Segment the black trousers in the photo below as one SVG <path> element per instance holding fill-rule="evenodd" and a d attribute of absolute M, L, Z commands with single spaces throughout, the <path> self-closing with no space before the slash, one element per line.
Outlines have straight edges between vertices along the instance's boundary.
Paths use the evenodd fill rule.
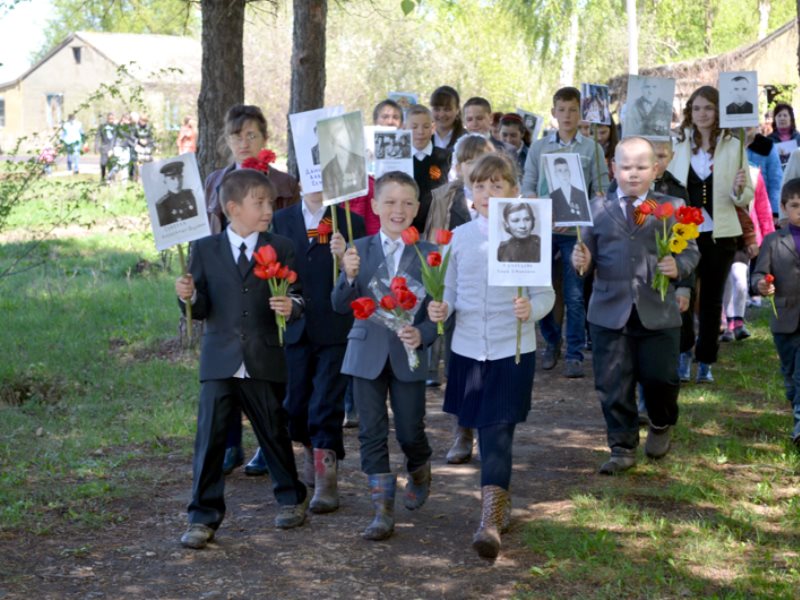
<path fill-rule="evenodd" d="M 681 341 L 680 345 L 682 353 L 695 346 L 695 360 L 708 364 L 716 363 L 719 349 L 719 331 L 721 320 L 723 295 L 726 283 L 737 247 L 736 238 L 713 239 L 710 232 L 701 233 L 697 241 L 701 257 L 696 270 L 697 283 L 691 294 L 690 309 L 682 314 Z M 695 338 L 694 321 L 694 305 L 699 290 L 698 330 Z"/>
<path fill-rule="evenodd" d="M 304 333 L 299 343 L 286 345 L 286 354 L 288 377 L 287 393 L 284 406 L 289 416 L 289 428 L 291 439 L 307 446 L 335 451 L 340 461 L 345 455 L 343 440 L 344 395 L 349 379 L 340 372 L 346 348 L 346 344 L 324 345 L 313 344 Z"/>
<path fill-rule="evenodd" d="M 481 486 L 496 485 L 508 491 L 512 473 L 512 446 L 516 423 L 499 423 L 478 428 L 481 465 Z"/>
<path fill-rule="evenodd" d="M 223 463 L 227 430 L 231 412 L 235 406 L 240 406 L 250 420 L 266 460 L 273 483 L 273 492 L 278 503 L 282 505 L 294 505 L 303 502 L 307 492 L 305 487 L 298 479 L 292 446 L 288 431 L 286 414 L 282 405 L 284 385 L 262 380 L 230 378 L 202 382 L 200 394 L 194 454 L 192 499 L 188 507 L 189 523 L 201 523 L 216 529 L 223 520 L 225 512 Z"/>
<path fill-rule="evenodd" d="M 659 427 L 676 424 L 678 416 L 678 405 L 679 381 L 676 367 L 678 360 L 680 327 L 650 331 L 643 326 L 634 307 L 628 322 L 622 329 L 616 330 L 590 324 L 593 347 L 593 366 L 595 382 L 606 423 L 609 447 L 635 449 L 639 442 L 638 408 L 636 401 L 636 382 L 643 386 L 647 413 L 653 425 Z"/>
<path fill-rule="evenodd" d="M 367 475 L 391 472 L 388 447 L 389 421 L 386 399 L 389 394 L 393 414 L 397 440 L 406 457 L 406 467 L 409 472 L 415 471 L 430 459 L 432 452 L 425 431 L 425 381 L 405 382 L 395 378 L 388 360 L 380 376 L 373 380 L 353 376 L 354 401 L 359 414 L 359 436 L 362 471 Z"/>

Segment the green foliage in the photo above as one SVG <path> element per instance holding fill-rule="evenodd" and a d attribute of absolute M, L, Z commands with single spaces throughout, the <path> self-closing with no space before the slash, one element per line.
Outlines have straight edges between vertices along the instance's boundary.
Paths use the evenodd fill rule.
<path fill-rule="evenodd" d="M 196 34 L 199 30 L 199 13 L 194 8 L 194 3 L 184 0 L 53 0 L 54 10 L 45 31 L 45 43 L 34 58 L 39 59 L 71 33 L 86 30 L 91 31 L 183 35 Z"/>

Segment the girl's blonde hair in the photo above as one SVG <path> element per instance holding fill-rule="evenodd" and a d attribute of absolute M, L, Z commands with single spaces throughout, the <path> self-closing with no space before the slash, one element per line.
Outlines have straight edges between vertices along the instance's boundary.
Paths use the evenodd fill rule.
<path fill-rule="evenodd" d="M 470 174 L 470 184 L 489 180 L 493 181 L 504 180 L 512 186 L 518 185 L 516 166 L 510 158 L 502 153 L 489 153 L 480 157 L 474 166 Z"/>

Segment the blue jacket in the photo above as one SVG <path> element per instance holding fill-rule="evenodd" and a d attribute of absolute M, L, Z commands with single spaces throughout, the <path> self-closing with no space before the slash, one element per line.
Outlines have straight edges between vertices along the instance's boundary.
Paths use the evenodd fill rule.
<path fill-rule="evenodd" d="M 747 148 L 747 154 L 748 160 L 751 165 L 759 168 L 765 183 L 773 214 L 777 215 L 780 211 L 780 193 L 783 173 L 778 152 L 774 142 L 770 139 L 758 134 L 753 141 Z"/>

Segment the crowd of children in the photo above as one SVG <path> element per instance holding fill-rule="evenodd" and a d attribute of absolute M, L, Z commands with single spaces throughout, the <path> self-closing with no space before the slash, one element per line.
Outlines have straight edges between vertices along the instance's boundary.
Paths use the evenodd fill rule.
<path fill-rule="evenodd" d="M 621 136 L 613 123 L 591 137 L 581 132 L 581 95 L 575 87 L 560 88 L 553 96 L 554 129 L 535 141 L 518 114 L 493 113 L 489 100 L 475 96 L 462 103 L 456 89 L 442 85 L 431 94 L 429 104 L 402 108 L 390 99 L 378 103 L 373 112 L 373 123 L 411 130 L 414 177 L 394 170 L 370 181 L 367 196 L 352 200 L 352 240 L 329 226 L 348 219 L 342 207 L 324 207 L 321 193 L 302 194 L 292 177 L 269 167 L 265 173 L 240 167 L 267 144 L 267 124 L 258 107 L 238 105 L 228 111 L 225 132 L 232 163 L 207 177 L 206 194 L 214 234 L 193 244 L 188 274 L 174 285 L 182 308 L 191 303 L 193 316 L 206 320 L 200 363 L 201 385 L 189 525 L 180 542 L 199 549 L 212 540 L 225 514 L 224 476 L 243 463 L 240 410 L 250 419 L 260 447 L 247 473 L 270 475 L 279 509 L 276 527 L 302 526 L 306 509 L 325 514 L 339 508 L 337 476 L 344 453 L 343 423 L 359 424 L 360 466 L 366 477 L 374 513 L 362 537 L 381 541 L 393 535 L 397 479 L 389 461 L 389 403 L 407 475 L 402 504 L 409 510 L 421 509 L 431 492 L 433 455 L 425 428 L 426 386 L 442 386 L 441 363 L 445 368 L 444 411 L 453 415 L 453 443 L 445 459 L 454 465 L 471 460 L 476 431 L 480 456 L 481 521 L 472 543 L 480 557 L 495 559 L 511 515 L 512 450 L 515 430 L 530 412 L 536 364 L 553 370 L 565 344 L 564 377 L 584 377 L 584 354 L 590 348 L 595 385 L 606 424 L 610 455 L 598 472 L 613 475 L 634 467 L 642 422 L 648 427 L 644 454 L 656 460 L 669 453 L 681 382 L 690 381 L 692 362 L 698 363 L 695 382 L 710 384 L 721 340 L 747 338 L 743 310 L 751 294 L 771 297 L 776 308 L 771 325 L 794 418 L 792 442 L 800 443 L 800 179 L 780 185 L 780 164 L 771 139 L 751 132 L 745 143 L 752 171 L 739 160 L 744 150 L 738 137 L 719 126 L 719 95 L 706 85 L 690 95 L 673 143 Z M 551 191 L 543 174 L 544 155 L 565 152 L 579 155 L 594 226 L 552 230 L 553 286 L 515 288 L 489 286 L 489 198 L 546 197 Z M 421 282 L 424 256 L 436 250 L 444 232 L 453 232 L 443 297 L 439 301 L 420 293 L 414 318 L 393 329 L 366 315 L 375 276 Z M 287 293 L 273 295 L 259 272 L 266 254 L 293 274 Z M 672 252 L 662 253 L 655 240 L 665 222 L 691 231 Z M 528 204 L 511 204 L 506 213 L 507 228 L 514 214 L 534 225 Z M 305 463 L 299 477 L 291 442 L 303 444 Z M 284 345 L 276 328 L 276 315 L 288 321 Z M 544 341 L 537 360 L 535 323 Z M 779 211 L 789 222 L 774 231 Z M 724 315 L 729 335 L 719 336 Z M 656 277 L 665 282 L 661 291 L 652 285 Z M 758 256 L 750 278 L 746 265 Z"/>

